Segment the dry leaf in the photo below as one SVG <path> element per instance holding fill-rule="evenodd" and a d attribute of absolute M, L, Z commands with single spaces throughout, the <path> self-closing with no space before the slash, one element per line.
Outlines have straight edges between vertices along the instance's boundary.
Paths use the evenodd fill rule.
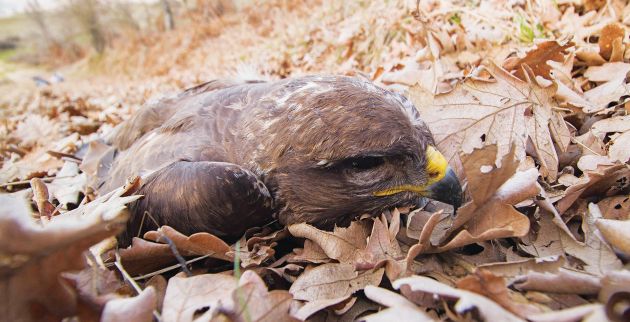
<path fill-rule="evenodd" d="M 410 59 L 401 63 L 402 67 L 384 74 L 380 80 L 385 84 L 389 84 L 396 83 L 411 86 L 419 84 L 428 90 L 433 92 L 437 83 L 437 77 L 434 64 L 428 64 L 424 63 L 422 64 L 417 62 L 412 59 Z"/>
<path fill-rule="evenodd" d="M 622 61 L 624 48 L 623 41 L 625 37 L 625 30 L 623 26 L 617 23 L 613 23 L 605 26 L 601 31 L 600 36 L 598 43 L 601 56 L 605 59 L 609 61 L 614 62 Z"/>
<path fill-rule="evenodd" d="M 367 238 L 369 233 L 367 223 L 367 221 L 353 221 L 350 226 L 346 228 L 338 227 L 332 232 L 323 231 L 305 223 L 295 224 L 288 227 L 289 231 L 293 236 L 306 238 L 312 241 L 320 247 L 329 258 L 335 259 L 343 263 L 353 263 L 357 261 L 357 256 L 362 255 L 357 252 L 366 247 Z"/>
<path fill-rule="evenodd" d="M 55 207 L 49 200 L 49 195 L 47 187 L 45 183 L 41 179 L 37 178 L 34 178 L 30 180 L 31 187 L 33 191 L 33 200 L 36 204 L 40 216 L 51 217 L 55 211 Z"/>
<path fill-rule="evenodd" d="M 275 250 L 273 249 L 277 244 L 276 242 L 272 242 L 268 245 L 264 243 L 259 243 L 255 244 L 250 248 L 246 239 L 246 234 L 236 244 L 232 245 L 232 250 L 226 255 L 232 258 L 238 257 L 241 263 L 241 268 L 249 268 L 259 266 L 264 262 L 270 260 L 275 254 Z"/>
<path fill-rule="evenodd" d="M 311 316 L 316 313 L 331 306 L 333 306 L 348 300 L 351 296 L 345 296 L 345 297 L 330 299 L 325 299 L 310 301 L 305 304 L 300 308 L 297 311 L 294 315 L 297 319 L 304 321 Z"/>
<path fill-rule="evenodd" d="M 537 233 L 537 237 L 527 245 L 523 244 L 518 245 L 520 249 L 536 257 L 559 256 L 567 254 L 580 260 L 576 266 L 569 268 L 580 272 L 584 271 L 593 276 L 602 276 L 609 271 L 617 269 L 621 267 L 621 263 L 612 251 L 613 250 L 599 238 L 596 233 L 596 228 L 594 227 L 595 219 L 592 214 L 588 212 L 582 222 L 582 230 L 585 236 L 580 236 L 585 242 L 578 242 L 572 234 L 566 230 L 553 223 L 553 216 L 550 214 L 544 214 L 539 222 L 540 229 Z"/>
<path fill-rule="evenodd" d="M 594 135 L 593 131 L 589 131 L 582 135 L 574 137 L 574 141 L 577 143 L 582 155 L 592 155 L 590 154 L 599 155 L 606 155 L 605 145 L 602 139 Z"/>
<path fill-rule="evenodd" d="M 378 269 L 369 271 L 359 272 L 355 271 L 354 265 L 348 264 L 343 264 L 329 263 L 308 269 L 294 282 L 289 291 L 297 300 L 312 301 L 328 299 L 335 299 L 347 297 L 368 285 L 378 285 L 383 277 L 384 269 Z"/>
<path fill-rule="evenodd" d="M 601 140 L 605 139 L 606 135 L 610 133 L 621 133 L 630 131 L 630 116 L 617 116 L 609 118 L 603 119 L 593 123 L 589 132 L 596 136 Z"/>
<path fill-rule="evenodd" d="M 572 256 L 580 259 L 584 264 L 582 269 L 588 273 L 598 276 L 602 276 L 611 271 L 622 268 L 622 264 L 620 260 L 614 253 L 608 244 L 604 242 L 597 232 L 596 221 L 603 217 L 596 204 L 588 204 L 588 209 L 582 222 L 581 228 L 584 233 L 584 243 L 580 243 L 569 237 L 565 234 L 561 234 L 561 239 L 564 251 Z"/>
<path fill-rule="evenodd" d="M 565 191 L 565 196 L 557 202 L 556 208 L 561 215 L 573 205 L 578 198 L 592 196 L 592 195 L 609 196 L 615 195 L 630 186 L 630 169 L 621 164 L 615 164 L 606 157 L 599 157 L 586 155 L 580 158 L 578 162 L 578 167 L 584 172 L 578 183 L 568 187 Z"/>
<path fill-rule="evenodd" d="M 609 157 L 613 160 L 617 160 L 623 163 L 626 163 L 630 161 L 630 144 L 630 130 L 614 137 L 609 148 L 609 154 L 608 152 Z"/>
<path fill-rule="evenodd" d="M 145 287 L 153 287 L 156 292 L 156 309 L 158 312 L 162 312 L 163 303 L 166 291 L 167 285 L 167 281 L 165 277 L 161 275 L 157 275 L 152 277 L 145 283 Z"/>
<path fill-rule="evenodd" d="M 165 32 L 120 27 L 115 20 L 107 26 L 117 35 L 98 59 L 81 44 L 76 45 L 93 68 L 86 74 L 32 90 L 30 75 L 39 71 L 41 66 L 25 72 L 18 56 L 0 64 L 0 99 L 4 119 L 0 128 L 0 184 L 17 198 L 35 202 L 25 216 L 31 230 L 23 234 L 0 215 L 0 269 L 5 292 L 0 292 L 1 319 L 59 320 L 67 314 L 80 321 L 151 319 L 151 303 L 139 304 L 155 286 L 158 307 L 164 304 L 164 318 L 201 321 L 285 321 L 297 317 L 311 321 L 470 320 L 504 321 L 517 318 L 515 311 L 532 321 L 627 321 L 630 313 L 626 246 L 630 183 L 630 124 L 628 27 L 630 23 L 630 5 L 621 0 L 497 1 L 481 0 L 472 5 L 452 0 L 411 3 L 374 1 L 256 2 L 234 7 L 230 0 L 199 1 L 193 10 L 173 10 L 181 28 Z M 108 144 L 121 123 L 143 104 L 206 80 L 235 73 L 244 79 L 272 79 L 319 73 L 371 77 L 377 85 L 404 94 L 411 88 L 411 98 L 434 133 L 436 142 L 462 180 L 470 202 L 455 213 L 449 208 L 427 206 L 408 215 L 388 210 L 379 218 L 359 220 L 348 228 L 327 232 L 304 225 L 288 229 L 273 231 L 274 225 L 250 230 L 231 248 L 213 235 L 201 233 L 186 237 L 166 227 L 145 236 L 159 242 L 135 239 L 131 248 L 119 250 L 124 268 L 133 276 L 144 273 L 142 287 L 148 289 L 138 297 L 116 269 L 106 270 L 101 251 L 114 247 L 114 236 L 96 238 L 110 222 L 116 230 L 125 225 L 106 209 L 119 206 L 102 199 L 91 203 L 117 151 Z M 164 279 L 180 269 L 164 236 L 185 256 L 219 257 L 188 263 L 194 277 Z M 417 284 L 397 285 L 402 296 L 392 289 L 391 280 L 413 274 Z M 87 204 L 77 212 L 63 212 L 64 203 L 73 208 L 81 191 Z M 36 179 L 31 190 L 23 180 L 58 176 L 48 188 Z M 61 54 L 57 49 L 45 59 L 65 71 L 54 59 Z M 111 219 L 92 220 L 91 214 L 103 211 Z M 114 200 L 133 193 L 134 181 Z M 309 300 L 291 300 L 290 285 L 296 293 Z M 98 9 L 105 17 L 115 13 L 107 6 Z M 156 271 L 173 264 L 172 270 L 158 276 Z M 235 269 L 230 260 L 237 259 L 245 269 Z M 551 312 L 526 314 L 531 307 Z M 477 293 L 451 287 L 459 279 L 461 287 Z M 55 198 L 62 204 L 54 215 Z M 15 284 L 6 284 L 14 276 L 20 276 Z M 92 228 L 95 235 L 81 235 Z M 93 246 L 83 245 L 94 237 Z"/>
<path fill-rule="evenodd" d="M 145 233 L 144 238 L 155 242 L 166 243 L 166 242 L 162 236 L 162 234 L 171 240 L 175 245 L 182 256 L 195 256 L 210 255 L 210 257 L 228 261 L 232 261 L 232 257 L 225 255 L 232 250 L 223 240 L 209 233 L 205 232 L 196 233 L 186 237 L 185 235 L 168 226 L 162 226 L 156 231 L 150 231 Z"/>
<path fill-rule="evenodd" d="M 537 183 L 538 172 L 534 169 L 515 173 L 517 164 L 513 158 L 513 154 L 506 155 L 501 162 L 502 166 L 498 169 L 494 164 L 497 146 L 487 146 L 483 149 L 478 149 L 467 155 L 463 156 L 463 166 L 469 179 L 468 186 L 474 199 L 460 208 L 451 228 L 451 232 L 461 227 L 466 227 L 453 237 L 444 246 L 434 247 L 426 251 L 433 252 L 440 252 L 480 241 L 517 236 L 524 236 L 529 230 L 529 219 L 511 206 L 539 194 L 540 188 Z"/>
<path fill-rule="evenodd" d="M 28 114 L 23 121 L 19 123 L 13 135 L 21 141 L 23 146 L 34 146 L 42 143 L 48 138 L 52 136 L 56 130 L 58 123 L 52 122 L 51 118 L 37 114 Z"/>
<path fill-rule="evenodd" d="M 533 306 L 522 303 L 518 303 L 511 295 L 506 286 L 505 280 L 502 278 L 493 274 L 486 270 L 482 269 L 480 270 L 476 270 L 475 273 L 459 280 L 456 285 L 460 289 L 467 290 L 487 297 L 511 312 L 523 318 L 527 318 L 531 314 L 540 313 L 539 309 Z"/>
<path fill-rule="evenodd" d="M 566 106 L 568 105 L 578 107 L 587 110 L 594 110 L 596 109 L 594 105 L 584 97 L 584 94 L 575 90 L 571 88 L 566 85 L 561 81 L 556 80 L 557 90 L 554 97 L 559 101 L 560 106 Z"/>
<path fill-rule="evenodd" d="M 392 284 L 395 289 L 399 289 L 404 286 L 409 287 L 411 291 L 432 294 L 440 297 L 444 299 L 457 299 L 456 303 L 454 307 L 457 313 L 463 313 L 472 309 L 476 308 L 484 320 L 489 321 L 524 321 L 511 313 L 492 301 L 485 297 L 469 291 L 456 289 L 427 277 L 419 276 L 413 276 L 396 280 Z"/>
<path fill-rule="evenodd" d="M 606 198 L 598 202 L 597 205 L 602 213 L 602 217 L 606 219 L 625 220 L 630 219 L 630 195 L 620 195 L 622 196 L 617 196 Z"/>
<path fill-rule="evenodd" d="M 226 294 L 231 294 L 237 287 L 237 280 L 231 276 L 219 274 L 205 274 L 191 277 L 173 277 L 169 280 L 163 304 L 162 317 L 165 322 L 174 321 L 178 321 L 185 322 L 194 320 L 198 311 L 215 311 L 221 306 L 221 302 L 230 301 Z"/>
<path fill-rule="evenodd" d="M 130 246 L 124 249 L 119 250 L 121 261 L 127 272 L 133 276 L 140 274 L 149 273 L 164 267 L 168 264 L 174 262 L 175 258 L 170 248 L 167 244 L 154 243 L 146 240 L 134 237 Z"/>
<path fill-rule="evenodd" d="M 58 200 L 60 204 L 66 206 L 69 204 L 78 204 L 79 193 L 85 190 L 86 178 L 84 174 L 79 174 L 79 168 L 78 164 L 74 162 L 66 161 L 63 166 L 59 171 L 56 178 L 49 184 L 49 191 L 53 198 Z"/>
<path fill-rule="evenodd" d="M 476 148 L 491 144 L 497 145 L 496 163 L 498 167 L 501 159 L 515 146 L 515 154 L 519 160 L 524 158 L 527 137 L 531 138 L 542 166 L 543 176 L 549 176 L 550 181 L 556 181 L 558 160 L 549 127 L 549 119 L 553 113 L 555 87 L 551 86 L 543 88 L 533 83 L 525 83 L 494 64 L 490 63 L 484 66 L 495 78 L 496 82 L 477 81 L 473 79 L 468 79 L 449 93 L 435 96 L 428 94 L 417 86 L 410 89 L 410 97 L 418 109 L 424 121 L 429 125 L 439 149 L 461 177 L 463 171 L 459 157 L 460 153 L 470 153 Z"/>
<path fill-rule="evenodd" d="M 341 315 L 339 315 L 331 308 L 319 312 L 309 318 L 308 321 L 319 322 L 336 322 L 359 321 L 361 320 L 361 318 L 371 313 L 377 312 L 382 307 L 377 304 L 367 299 L 363 296 L 355 298 L 356 300 L 350 309 Z"/>
<path fill-rule="evenodd" d="M 541 273 L 548 272 L 557 272 L 559 268 L 563 266 L 565 263 L 564 257 L 563 257 L 557 255 L 545 257 L 540 256 L 536 258 L 518 260 L 483 264 L 478 266 L 478 269 L 488 271 L 498 276 L 509 277 L 513 277 L 527 274 L 529 272 L 537 272 Z"/>
<path fill-rule="evenodd" d="M 542 213 L 538 222 L 539 229 L 534 230 L 530 230 L 529 235 L 521 239 L 518 248 L 524 252 L 538 258 L 545 258 L 549 257 L 560 256 L 564 254 L 561 233 L 569 234 L 571 232 L 567 232 L 563 229 L 559 229 L 559 225 L 554 225 L 553 221 L 554 217 L 551 213 L 546 212 Z M 574 235 L 569 235 L 568 240 Z"/>
<path fill-rule="evenodd" d="M 616 249 L 627 255 L 630 255 L 630 220 L 599 219 L 597 219 L 596 224 L 597 227 L 607 242 Z"/>
<path fill-rule="evenodd" d="M 44 227 L 34 222 L 27 207 L 23 202 L 4 195 L 0 196 L 4 207 L 0 213 L 0 251 L 5 259 L 0 267 L 3 276 L 0 280 L 1 287 L 4 291 L 0 293 L 0 301 L 4 318 L 23 321 L 38 320 L 48 316 L 60 318 L 76 314 L 77 305 L 75 292 L 63 281 L 58 277 L 61 272 L 81 269 L 87 264 L 82 254 L 89 247 L 107 237 L 114 235 L 123 229 L 128 216 L 124 205 L 139 197 L 120 197 L 120 189 L 70 212 L 56 217 Z"/>
<path fill-rule="evenodd" d="M 563 310 L 534 314 L 528 316 L 528 320 L 536 322 L 566 322 L 579 321 L 592 313 L 602 305 L 598 304 L 587 304 L 585 305 L 578 306 Z"/>
<path fill-rule="evenodd" d="M 438 212 L 431 215 L 431 216 L 424 226 L 422 231 L 418 239 L 418 243 L 409 248 L 408 253 L 406 259 L 406 264 L 408 270 L 412 265 L 413 260 L 419 255 L 428 252 L 432 248 L 431 237 L 433 233 L 435 228 L 438 224 L 441 216 L 441 212 Z"/>
<path fill-rule="evenodd" d="M 253 248 L 257 244 L 263 244 L 268 245 L 281 240 L 289 236 L 289 232 L 286 228 L 282 228 L 284 229 L 274 231 L 270 229 L 269 230 L 263 229 L 262 231 L 255 234 L 247 240 L 247 246 L 249 249 Z M 245 234 L 249 236 L 249 232 Z"/>
<path fill-rule="evenodd" d="M 523 81 L 527 81 L 528 79 L 522 66 L 525 65 L 529 66 L 535 76 L 541 76 L 547 79 L 551 79 L 550 73 L 551 71 L 551 66 L 546 63 L 549 61 L 563 62 L 564 56 L 566 50 L 574 45 L 573 43 L 567 43 L 563 45 L 554 40 L 550 41 L 547 41 L 537 44 L 536 48 L 529 51 L 525 57 L 512 62 L 508 65 L 502 66 L 509 71 L 515 71 L 514 75 Z"/>
<path fill-rule="evenodd" d="M 131 289 L 121 281 L 114 271 L 98 267 L 88 267 L 76 273 L 72 273 L 68 272 L 62 273 L 62 278 L 70 283 L 71 287 L 77 290 L 78 300 L 77 317 L 82 320 L 90 321 L 99 319 L 107 302 L 112 300 L 121 298 L 122 296 L 131 294 Z"/>
<path fill-rule="evenodd" d="M 433 212 L 422 209 L 416 209 L 409 214 L 407 218 L 407 224 L 404 230 L 404 235 L 409 238 L 415 240 L 414 242 L 420 239 L 421 232 L 426 225 L 430 218 L 433 214 Z"/>
<path fill-rule="evenodd" d="M 116 151 L 116 149 L 104 143 L 100 140 L 95 140 L 90 142 L 89 141 L 88 149 L 79 167 L 87 176 L 88 178 L 87 184 L 96 189 L 105 182 L 101 178 L 105 177 L 108 173 L 114 158 Z"/>
<path fill-rule="evenodd" d="M 630 293 L 630 270 L 620 270 L 618 271 L 612 271 L 607 273 L 601 280 L 602 287 L 598 297 L 602 303 L 608 303 L 612 296 L 618 293 Z"/>
<path fill-rule="evenodd" d="M 263 281 L 257 274 L 252 271 L 245 271 L 239 281 L 239 286 L 232 291 L 231 302 L 224 304 L 221 309 L 221 313 L 229 317 L 231 321 L 240 322 L 266 321 L 269 322 L 285 322 L 298 321 L 290 315 L 292 297 L 290 293 L 284 290 L 267 291 L 267 287 Z"/>
<path fill-rule="evenodd" d="M 304 243 L 304 247 L 301 249 L 294 249 L 295 255 L 288 259 L 289 262 L 305 262 L 317 264 L 330 262 L 331 260 L 321 248 L 314 242 L 308 239 Z"/>
<path fill-rule="evenodd" d="M 403 259 L 405 258 L 396 239 L 397 231 L 399 225 L 400 213 L 396 212 L 391 225 L 397 229 L 391 231 L 387 225 L 387 221 L 383 215 L 381 218 L 375 218 L 367 244 L 360 261 L 356 265 L 361 269 L 367 269 L 378 268 L 385 264 L 385 272 L 389 280 L 396 280 L 405 271 L 405 267 Z"/>
<path fill-rule="evenodd" d="M 609 103 L 618 101 L 622 95 L 627 95 L 630 91 L 630 85 L 625 82 L 626 76 L 630 70 L 630 64 L 621 62 L 616 62 L 612 63 L 607 63 L 600 66 L 593 66 L 588 68 L 584 74 L 587 79 L 593 82 L 601 83 L 600 85 L 585 92 L 584 96 L 595 105 L 595 109 L 584 109 L 584 113 L 593 113 L 598 112 L 608 107 Z"/>
<path fill-rule="evenodd" d="M 43 148 L 37 148 L 28 153 L 21 158 L 17 157 L 14 153 L 11 158 L 5 159 L 1 169 L 0 170 L 0 181 L 4 183 L 14 182 L 12 181 L 30 179 L 34 177 L 42 177 L 53 173 L 65 163 L 61 160 L 53 157 L 46 153 L 47 149 Z"/>
<path fill-rule="evenodd" d="M 187 257 L 192 256 L 207 256 L 227 261 L 232 261 L 231 253 L 231 249 L 224 241 L 209 233 L 203 232 L 194 234 L 190 236 L 185 236 L 169 226 L 163 226 L 157 231 L 152 231 L 146 232 L 144 237 L 150 241 L 133 237 L 131 246 L 120 250 L 121 260 L 124 266 L 129 273 L 133 275 L 149 273 L 165 266 L 170 263 L 175 262 L 176 258 L 166 241 L 161 234 L 163 234 L 172 241 L 180 254 Z"/>
<path fill-rule="evenodd" d="M 376 286 L 369 285 L 365 289 L 365 293 L 368 298 L 380 304 L 388 307 L 388 308 L 377 313 L 366 316 L 361 319 L 361 321 L 371 322 L 390 321 L 408 322 L 417 321 L 433 321 L 435 320 L 426 314 L 426 313 L 404 297 L 398 294 Z"/>
<path fill-rule="evenodd" d="M 148 287 L 135 297 L 110 300 L 105 306 L 100 320 L 104 322 L 132 321 L 147 322 L 153 321 L 153 311 L 155 310 L 157 302 L 155 290 L 151 287 Z"/>
<path fill-rule="evenodd" d="M 514 286 L 521 290 L 532 290 L 546 292 L 570 294 L 580 294 L 582 295 L 597 294 L 601 287 L 600 280 L 594 276 L 580 272 L 562 269 L 554 273 L 546 273 L 530 272 L 518 279 Z"/>

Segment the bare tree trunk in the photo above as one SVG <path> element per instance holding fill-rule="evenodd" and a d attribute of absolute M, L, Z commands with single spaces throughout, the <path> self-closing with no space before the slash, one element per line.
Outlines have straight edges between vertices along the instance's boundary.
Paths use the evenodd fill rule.
<path fill-rule="evenodd" d="M 46 23 L 43 11 L 38 1 L 39 0 L 29 0 L 25 12 L 28 17 L 35 22 L 47 45 L 53 45 L 58 43 L 51 34 Z"/>
<path fill-rule="evenodd" d="M 132 10 L 128 2 L 114 2 L 113 6 L 116 12 L 116 15 L 119 16 L 120 21 L 124 23 L 126 26 L 130 26 L 132 28 L 136 31 L 140 31 L 141 27 L 132 14 Z"/>
<path fill-rule="evenodd" d="M 98 15 L 96 7 L 96 1 L 90 0 L 85 1 L 86 6 L 85 15 L 85 21 L 88 27 L 88 30 L 90 34 L 93 47 L 98 53 L 102 53 L 105 48 L 105 38 L 100 26 L 98 19 Z"/>
<path fill-rule="evenodd" d="M 165 25 L 168 30 L 172 30 L 175 28 L 175 24 L 172 10 L 168 0 L 161 0 L 161 2 L 165 15 L 164 20 L 165 18 Z"/>
<path fill-rule="evenodd" d="M 102 53 L 104 51 L 106 44 L 106 39 L 98 18 L 99 13 L 97 12 L 98 0 L 71 0 L 69 8 L 82 25 L 85 31 L 87 31 L 90 36 L 91 42 L 93 47 L 98 53 Z"/>

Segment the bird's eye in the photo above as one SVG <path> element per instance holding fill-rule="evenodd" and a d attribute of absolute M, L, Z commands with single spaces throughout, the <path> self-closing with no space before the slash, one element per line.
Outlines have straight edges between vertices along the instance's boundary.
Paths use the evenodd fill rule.
<path fill-rule="evenodd" d="M 348 160 L 348 163 L 351 168 L 359 170 L 366 170 L 375 168 L 383 164 L 384 162 L 384 158 L 382 157 L 356 157 L 358 158 L 353 158 Z"/>

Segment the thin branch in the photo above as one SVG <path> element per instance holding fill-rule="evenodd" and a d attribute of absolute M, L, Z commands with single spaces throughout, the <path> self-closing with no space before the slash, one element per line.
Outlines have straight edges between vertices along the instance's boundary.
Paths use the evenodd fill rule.
<path fill-rule="evenodd" d="M 158 230 L 160 236 L 157 241 L 160 242 L 160 241 L 164 241 L 168 244 L 171 251 L 179 263 L 180 267 L 181 265 L 182 270 L 188 277 L 192 276 L 192 272 L 187 268 L 187 264 L 184 258 L 182 257 L 173 241 L 168 237 L 159 229 Z"/>
<path fill-rule="evenodd" d="M 5 187 L 19 185 L 30 184 L 30 179 L 26 180 L 11 182 L 0 184 L 0 187 L 4 188 Z M 38 178 L 41 180 L 45 182 L 50 182 L 56 179 L 72 178 L 76 176 L 61 176 L 59 177 L 50 177 Z"/>
<path fill-rule="evenodd" d="M 153 277 L 153 276 L 162 274 L 164 273 L 180 267 L 182 265 L 178 263 L 156 271 L 143 275 L 135 277 L 134 280 L 141 280 Z M 208 254 L 189 260 L 184 263 L 189 264 L 190 264 L 201 260 L 209 257 L 213 254 Z"/>
<path fill-rule="evenodd" d="M 137 284 L 137 283 L 128 273 L 124 268 L 122 265 L 121 260 L 120 254 L 119 254 L 118 250 L 116 250 L 115 255 L 115 260 L 114 264 L 119 271 L 122 275 L 125 280 L 132 286 L 137 293 L 139 295 L 142 291 L 141 287 Z M 162 321 L 161 315 L 155 310 L 153 310 L 153 314 L 154 318 L 159 322 Z"/>
<path fill-rule="evenodd" d="M 142 291 L 141 287 L 137 284 L 135 280 L 128 274 L 122 265 L 121 260 L 120 254 L 119 254 L 118 250 L 116 250 L 115 255 L 115 260 L 114 264 L 118 270 L 119 270 L 125 280 L 127 280 L 137 293 L 140 294 Z"/>
<path fill-rule="evenodd" d="M 584 144 L 573 137 L 572 136 L 571 141 L 581 146 L 589 151 L 594 154 L 598 156 L 602 156 L 602 155 L 593 150 L 589 147 Z"/>

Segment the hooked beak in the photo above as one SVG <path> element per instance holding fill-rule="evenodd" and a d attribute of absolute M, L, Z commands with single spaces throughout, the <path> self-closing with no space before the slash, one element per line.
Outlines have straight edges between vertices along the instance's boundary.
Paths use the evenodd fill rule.
<path fill-rule="evenodd" d="M 424 195 L 429 198 L 452 205 L 456 211 L 461 206 L 462 200 L 462 190 L 461 185 L 454 171 L 449 166 L 443 178 L 428 187 Z"/>
<path fill-rule="evenodd" d="M 374 192 L 374 196 L 389 196 L 397 193 L 406 192 L 413 192 L 425 197 L 446 203 L 452 205 L 456 211 L 461 205 L 463 198 L 461 185 L 455 173 L 450 167 L 444 156 L 433 146 L 428 146 L 425 152 L 427 160 L 425 172 L 430 174 L 429 181 L 424 186 L 412 185 L 402 185 L 379 191 Z"/>

